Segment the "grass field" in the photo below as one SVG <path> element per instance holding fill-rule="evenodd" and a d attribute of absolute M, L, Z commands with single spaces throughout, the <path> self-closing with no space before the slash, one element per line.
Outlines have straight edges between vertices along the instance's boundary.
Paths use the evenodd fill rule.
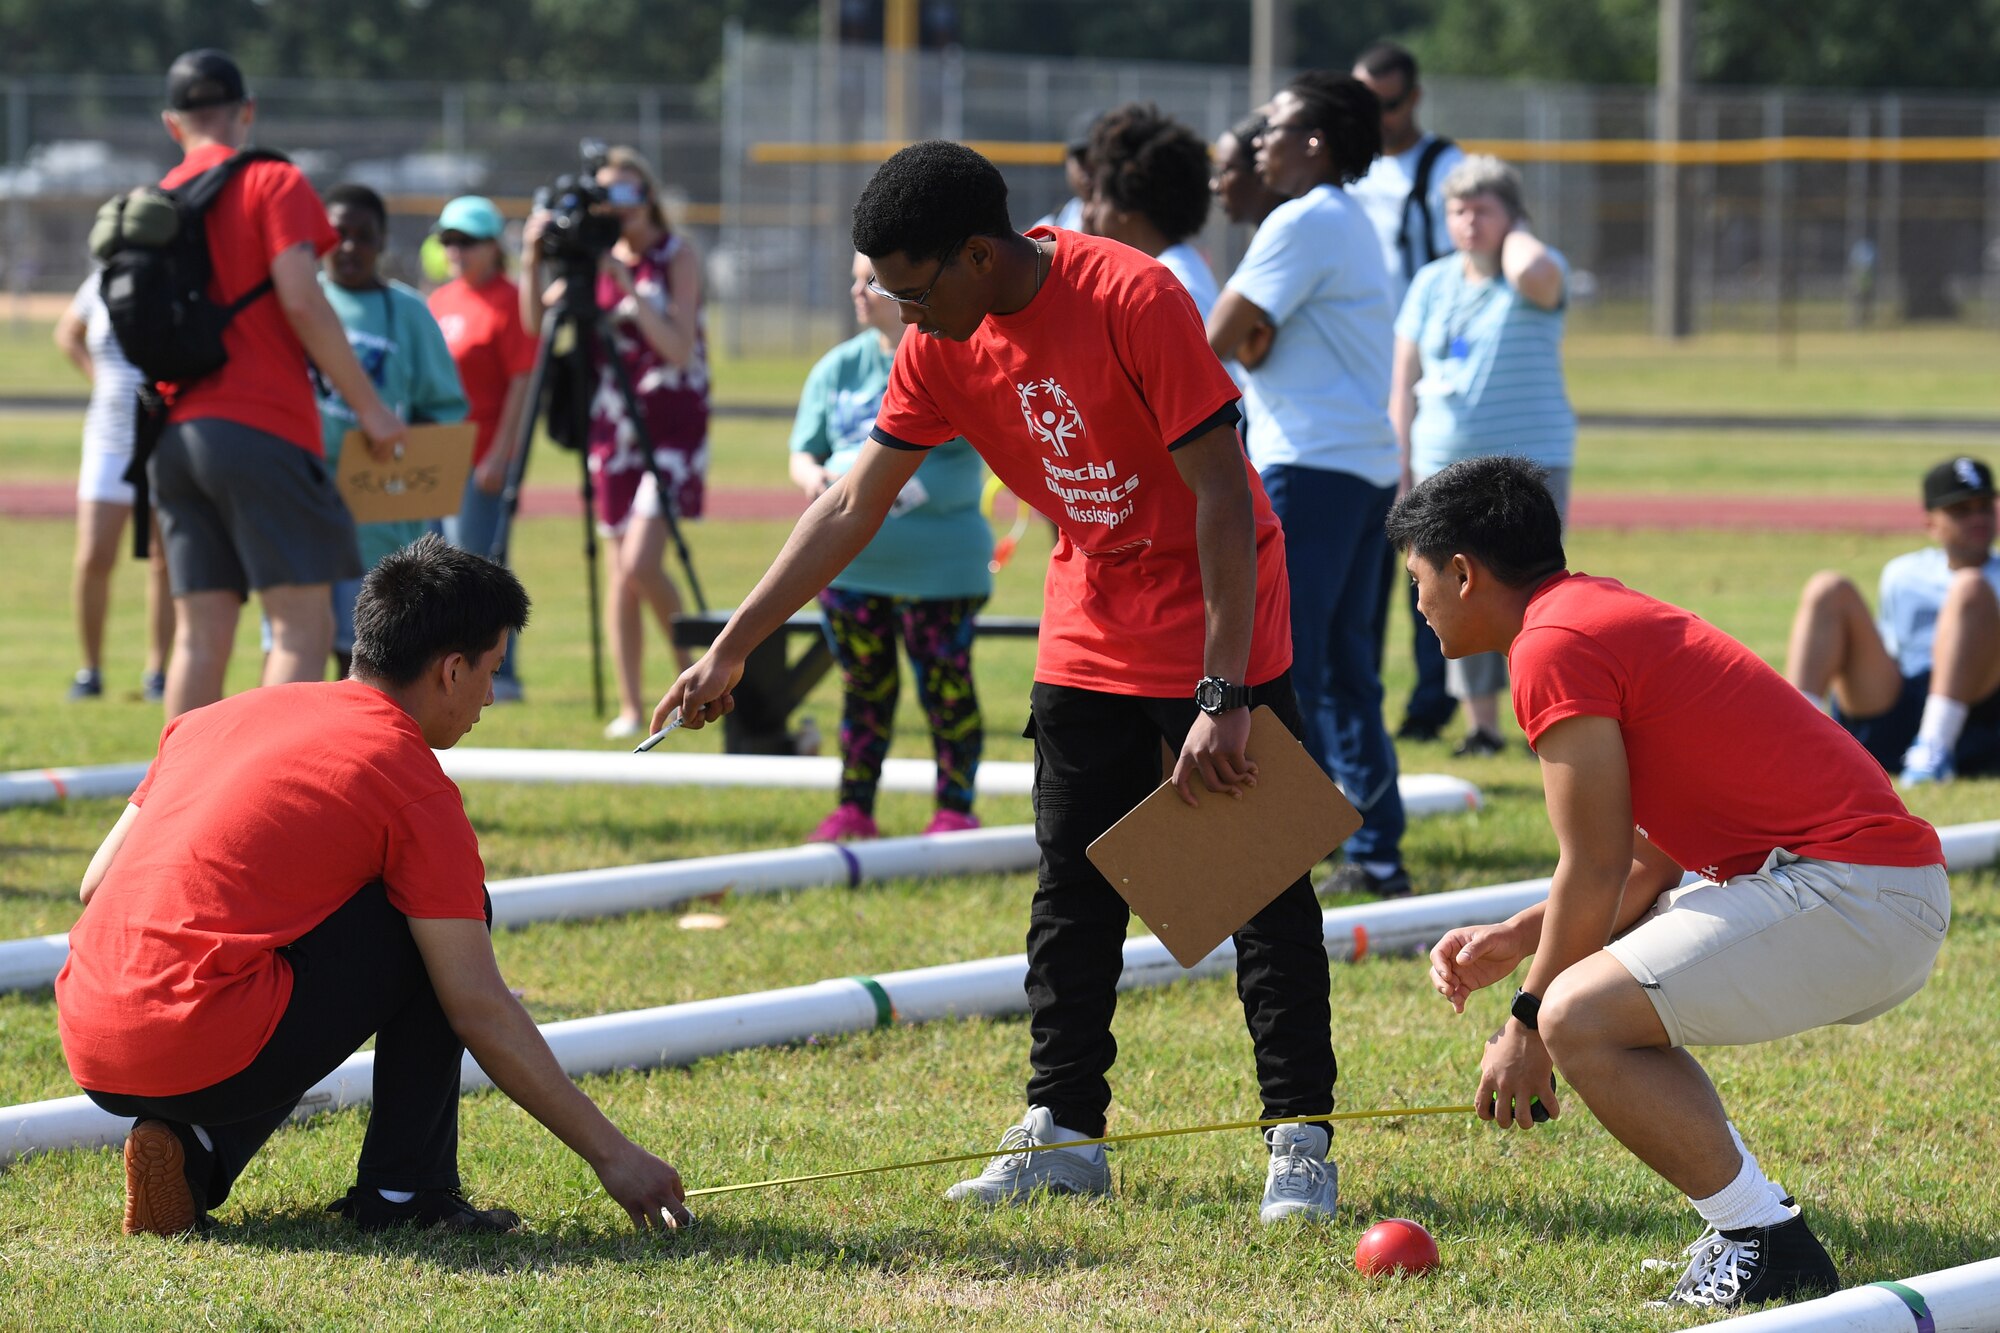
<path fill-rule="evenodd" d="M 948 1169 L 713 1201 L 698 1231 L 662 1240 L 634 1238 L 585 1168 L 499 1095 L 466 1100 L 461 1160 L 474 1198 L 520 1208 L 529 1234 L 496 1240 L 364 1239 L 317 1210 L 346 1187 L 365 1118 L 341 1113 L 278 1134 L 207 1236 L 193 1243 L 126 1242 L 117 1235 L 120 1171 L 112 1153 L 62 1153 L 0 1170 L 0 1327 L 827 1327 L 1010 1328 L 1669 1329 L 1687 1321 L 1640 1308 L 1669 1284 L 1639 1261 L 1676 1252 L 1698 1229 L 1690 1210 L 1603 1133 L 1580 1106 L 1531 1136 L 1500 1135 L 1457 1117 L 1381 1122 L 1341 1131 L 1342 1216 L 1327 1228 L 1266 1230 L 1255 1223 L 1261 1149 L 1247 1134 L 1138 1145 L 1113 1154 L 1116 1199 L 990 1214 L 961 1212 L 939 1200 Z M 1704 1055 L 1734 1116 L 1774 1177 L 1803 1197 L 1850 1282 L 1900 1277 L 2000 1251 L 2000 1190 L 1988 1162 L 1999 1135 L 2000 1021 L 1990 998 L 2000 955 L 2000 876 L 1957 875 L 1955 926 L 1930 987 L 1870 1026 Z M 1013 1018 L 893 1029 L 585 1081 L 621 1125 L 679 1165 L 692 1186 L 987 1147 L 1018 1111 L 1027 1025 Z M 1018 951 L 1032 877 L 991 876 L 729 901 L 722 931 L 684 932 L 672 912 L 503 933 L 496 941 L 504 971 L 542 1021 Z M 84 707 L 59 702 L 75 654 L 66 598 L 67 524 L 0 521 L 0 768 L 132 760 L 151 752 L 160 716 L 137 700 L 139 583 L 121 569 L 110 637 L 112 698 Z M 826 810 L 819 794 L 466 785 L 466 799 L 492 878 L 797 843 Z M 1812 569 L 1834 565 L 1871 584 L 1882 561 L 1916 539 L 1581 532 L 1571 560 L 1696 609 L 1775 660 L 1798 586 Z M 1900 494 L 1945 445 L 1845 437 L 1671 437 L 1652 433 L 1585 439 L 1578 489 Z M 1334 1032 L 1348 1109 L 1469 1100 L 1481 1039 L 1500 1018 L 1508 986 L 1482 993 L 1461 1020 L 1428 991 L 1416 960 L 1376 958 L 1334 973 Z M 1248 1045 L 1231 985 L 1222 979 L 1133 994 L 1121 1002 L 1114 1130 L 1253 1115 Z M 489 712 L 468 744 L 598 748 L 574 525 L 525 523 L 516 555 L 537 607 L 521 660 L 530 703 Z M 1532 760 L 1521 751 L 1458 762 L 1438 743 L 1404 748 L 1406 770 L 1456 772 L 1481 784 L 1489 803 L 1479 816 L 1416 823 L 1406 850 L 1424 892 L 1545 874 L 1555 857 Z M 66 928 L 76 917 L 74 887 L 117 801 L 0 812 L 0 940 Z M 0 997 L 0 1104 L 69 1094 L 50 993 Z M 1441 1241 L 1443 1268 L 1421 1282 L 1369 1283 L 1347 1261 L 1364 1226 L 1392 1214 L 1420 1218 Z M 704 580 L 719 605 L 739 598 L 783 538 L 777 524 L 706 524 L 693 535 Z M 1020 759 L 1030 647 L 997 639 L 978 653 L 990 758 Z M 0 481 L 73 476 L 73 420 L 0 417 Z M 717 482 L 776 484 L 783 424 L 730 421 L 717 428 Z M 1967 782 L 1913 796 L 1912 808 L 1941 825 L 1993 817 L 2000 784 Z M 1671 387 L 1685 410 L 1718 408 L 1690 385 L 1753 386 L 1759 372 L 1723 351 Z M 1041 530 L 1001 580 L 995 612 L 1037 611 Z M 922 798 L 883 797 L 885 831 L 913 832 L 929 813 Z M 1606 354 L 1603 380 L 1641 406 L 1648 374 Z M 894 753 L 924 755 L 926 734 L 906 693 Z M 830 682 L 805 707 L 831 734 L 839 703 Z M 1026 800 L 982 801 L 989 824 L 1025 821 Z M 245 623 L 232 689 L 252 683 L 254 627 Z M 1957 363 L 1959 411 L 1974 411 L 1970 354 Z M 1391 696 L 1407 690 L 1407 649 L 1391 648 Z M 1920 394 L 1886 394 L 1873 411 L 1915 411 Z M 1813 400 L 1771 393 L 1764 411 L 1807 411 Z M 714 748 L 714 733 L 673 739 L 676 749 Z M 1866 355 L 1840 373 L 1866 382 Z"/>

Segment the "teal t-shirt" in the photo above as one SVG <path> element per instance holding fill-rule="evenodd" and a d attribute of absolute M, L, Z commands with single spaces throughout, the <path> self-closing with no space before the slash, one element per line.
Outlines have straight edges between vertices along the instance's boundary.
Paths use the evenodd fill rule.
<path fill-rule="evenodd" d="M 321 273 L 321 288 L 345 329 L 352 348 L 387 407 L 408 422 L 446 424 L 464 420 L 468 409 L 456 368 L 441 330 L 421 295 L 405 285 L 392 282 L 380 289 L 358 293 L 339 287 Z M 359 425 L 353 412 L 325 378 L 314 375 L 327 467 L 336 468 L 344 436 Z M 356 525 L 364 568 L 373 568 L 383 557 L 421 537 L 429 525 L 421 520 Z"/>
<path fill-rule="evenodd" d="M 1423 267 L 1413 280 L 1396 322 L 1396 334 L 1417 344 L 1422 364 L 1411 443 L 1412 468 L 1420 479 L 1464 458 L 1504 454 L 1522 457 L 1547 468 L 1573 466 L 1577 421 L 1566 394 L 1561 358 L 1568 278 L 1568 264 L 1558 252 L 1550 251 L 1564 276 L 1565 299 L 1553 310 L 1544 310 L 1520 295 L 1499 275 L 1478 282 L 1468 278 L 1463 255 L 1451 253 Z"/>
<path fill-rule="evenodd" d="M 980 457 L 962 437 L 931 449 L 879 533 L 831 584 L 844 591 L 927 600 L 985 597 L 991 594 L 992 531 L 979 508 L 985 472 Z M 851 469 L 867 441 L 889 381 L 893 356 L 872 328 L 831 349 L 815 366 L 805 382 L 789 448 L 812 455 L 836 476 Z"/>

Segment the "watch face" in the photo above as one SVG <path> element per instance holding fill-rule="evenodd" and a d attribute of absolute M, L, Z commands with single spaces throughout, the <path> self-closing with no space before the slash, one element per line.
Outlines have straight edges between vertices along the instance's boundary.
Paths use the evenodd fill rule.
<path fill-rule="evenodd" d="M 1212 678 L 1204 678 L 1197 686 L 1195 697 L 1198 707 L 1208 711 L 1214 711 L 1220 708 L 1223 692 L 1221 684 Z"/>

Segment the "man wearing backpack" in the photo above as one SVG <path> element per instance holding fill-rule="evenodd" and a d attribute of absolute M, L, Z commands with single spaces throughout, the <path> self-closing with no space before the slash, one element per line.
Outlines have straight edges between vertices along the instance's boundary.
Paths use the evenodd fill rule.
<path fill-rule="evenodd" d="M 1422 95 L 1415 58 L 1401 45 L 1383 41 L 1362 52 L 1351 74 L 1373 92 L 1381 101 L 1382 152 L 1367 174 L 1347 190 L 1362 206 L 1376 230 L 1390 278 L 1392 300 L 1397 309 L 1418 269 L 1453 250 L 1447 230 L 1442 181 L 1466 155 L 1451 139 L 1422 131 L 1416 118 Z M 1412 599 L 1409 609 L 1414 623 L 1413 656 L 1417 679 L 1396 736 L 1402 739 L 1432 739 L 1452 720 L 1457 706 L 1446 690 L 1444 660 L 1435 636 L 1418 616 Z M 1390 598 L 1384 597 L 1375 631 L 1379 661 Z M 1392 587 L 1402 568 L 1399 557 L 1386 563 Z M 1406 457 L 1404 490 L 1408 485 L 1408 461 Z"/>
<path fill-rule="evenodd" d="M 352 407 L 376 457 L 387 459 L 405 434 L 405 424 L 384 405 L 318 284 L 319 258 L 338 241 L 310 184 L 294 166 L 274 156 L 241 163 L 202 216 L 213 273 L 207 295 L 231 314 L 221 337 L 228 358 L 219 370 L 168 389 L 169 413 L 146 472 L 160 517 L 178 620 L 164 700 L 168 719 L 220 699 L 242 603 L 255 590 L 272 627 L 273 645 L 261 677 L 264 684 L 322 680 L 334 637 L 330 584 L 361 573 L 354 525 L 325 466 L 308 359 Z M 185 157 L 161 182 L 170 191 L 234 157 L 249 138 L 256 110 L 239 69 L 225 53 L 205 48 L 179 56 L 168 71 L 165 126 Z"/>

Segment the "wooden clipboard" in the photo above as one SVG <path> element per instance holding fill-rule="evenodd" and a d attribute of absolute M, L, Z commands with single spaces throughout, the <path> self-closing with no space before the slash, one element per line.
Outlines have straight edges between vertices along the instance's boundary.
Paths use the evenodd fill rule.
<path fill-rule="evenodd" d="M 342 444 L 335 477 L 337 490 L 358 523 L 435 519 L 458 513 L 471 463 L 477 428 L 472 422 L 443 425 L 419 425 L 410 427 L 397 460 L 379 463 L 370 452 L 366 438 L 358 429 L 347 433 Z"/>
<path fill-rule="evenodd" d="M 1086 855 L 1182 965 L 1191 968 L 1360 827 L 1363 819 L 1268 706 L 1254 709 L 1246 755 L 1258 765 L 1258 783 L 1237 798 L 1199 790 L 1200 805 L 1190 808 L 1170 782 L 1163 784 L 1089 846 Z"/>

